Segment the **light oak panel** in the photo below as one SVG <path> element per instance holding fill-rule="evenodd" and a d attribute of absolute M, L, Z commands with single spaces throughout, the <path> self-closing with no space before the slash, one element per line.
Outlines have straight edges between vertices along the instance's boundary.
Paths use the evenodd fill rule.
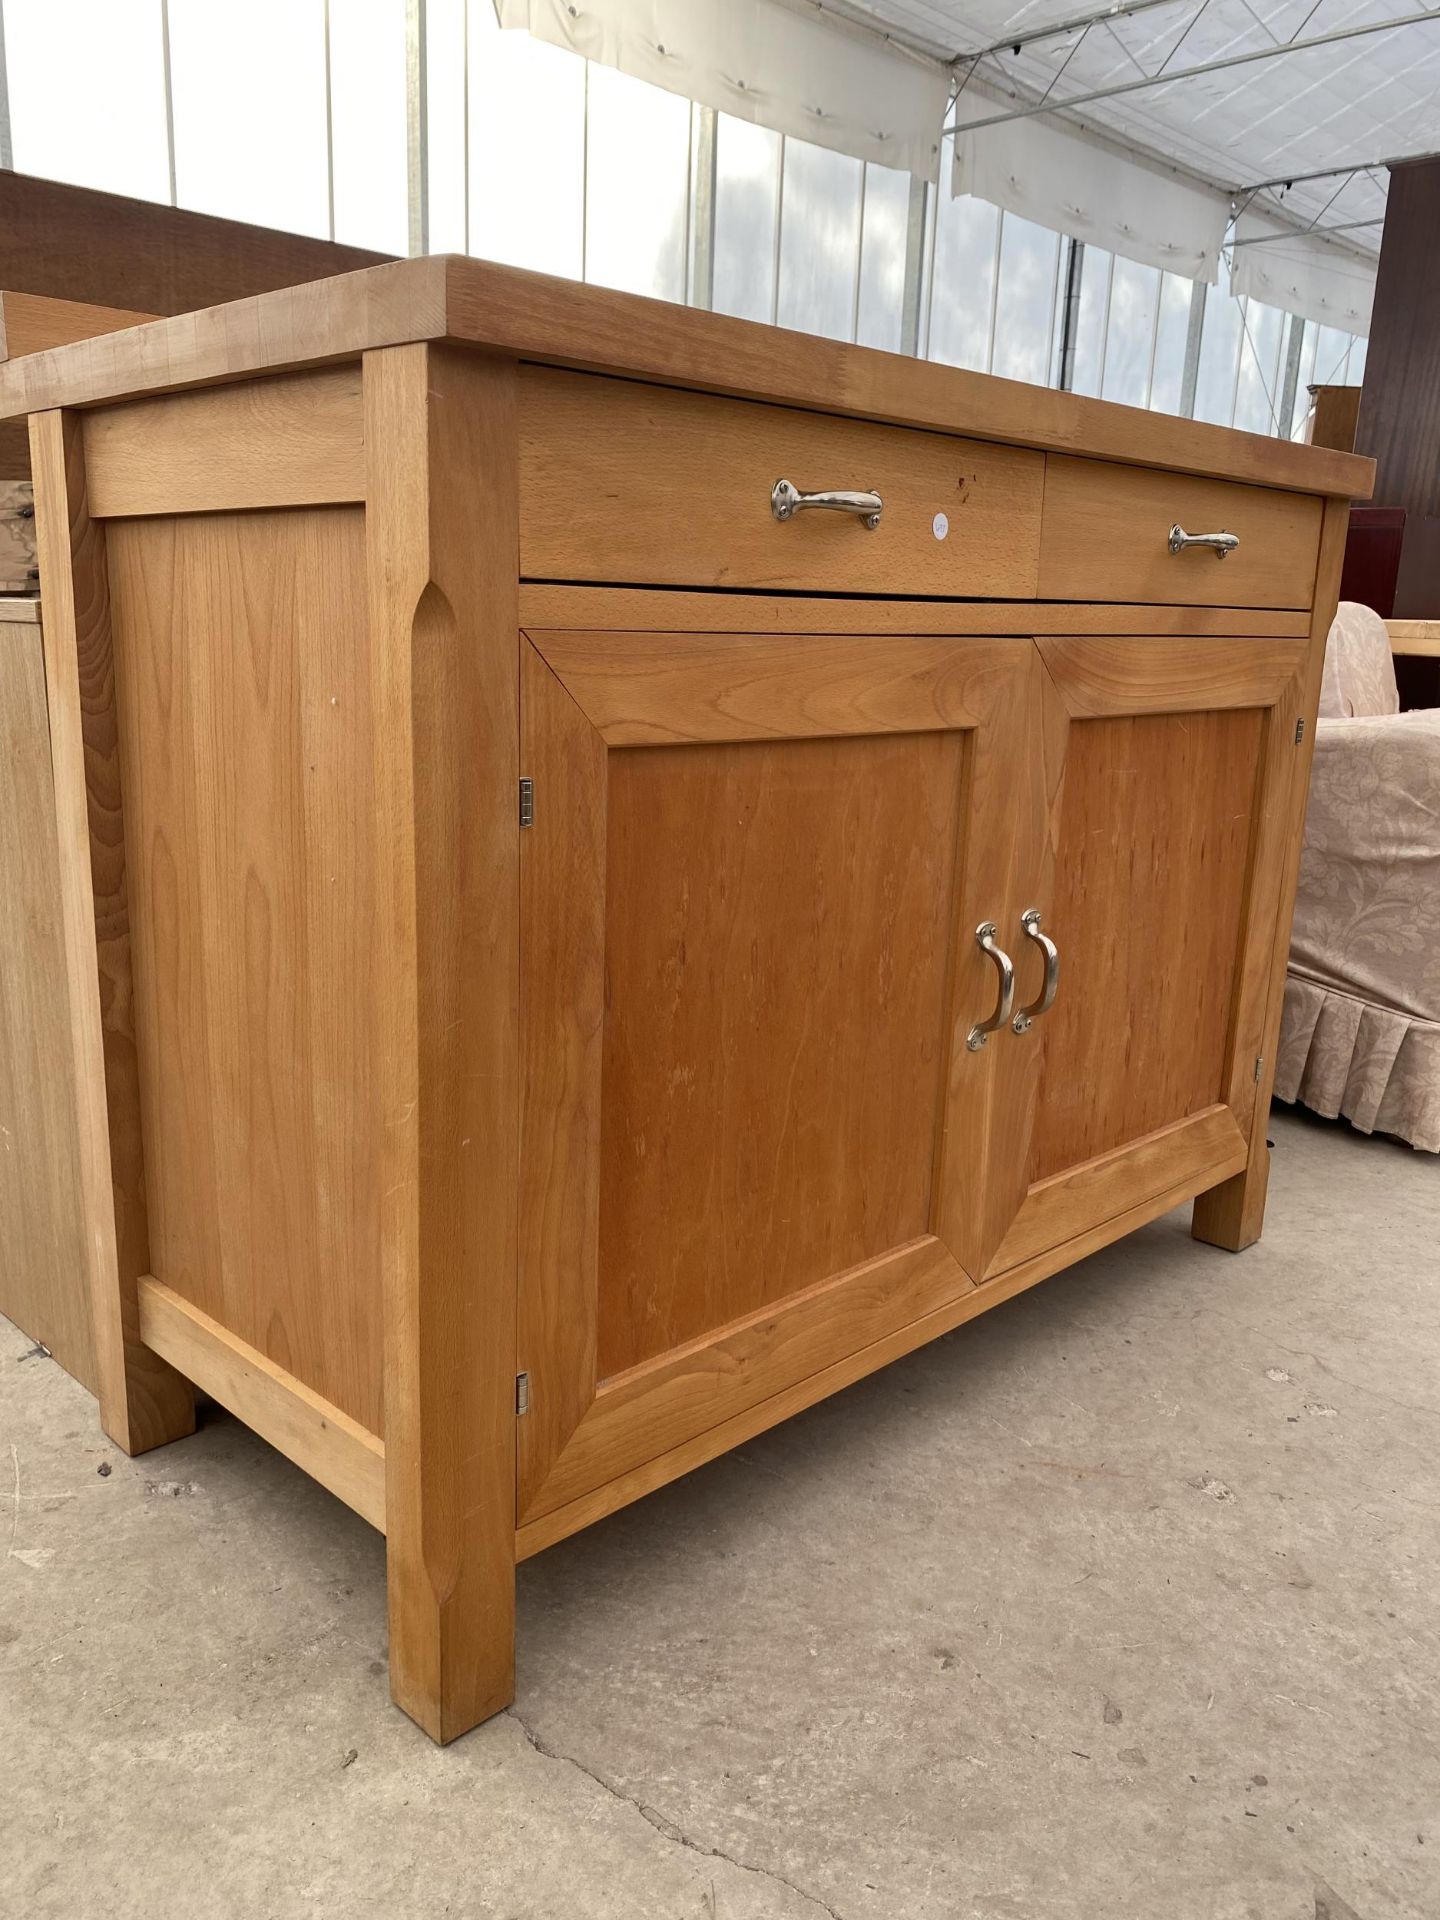
<path fill-rule="evenodd" d="M 1157 1194 L 1181 1186 L 1192 1193 L 1208 1179 L 1225 1177 L 1245 1165 L 1248 1143 L 1235 1117 L 1223 1103 L 1217 1102 L 1146 1134 L 1131 1133 L 1123 1143 L 1087 1161 L 1071 1165 L 1032 1184 L 1020 1213 L 992 1257 L 984 1277 L 988 1280 L 1067 1242 L 1091 1226 L 1129 1212 Z"/>
<path fill-rule="evenodd" d="M 1034 452 L 785 409 L 530 367 L 521 378 L 521 571 L 528 578 L 926 595 L 1029 596 L 1035 587 L 1044 463 Z M 885 502 L 880 525 L 872 531 L 854 515 L 811 510 L 781 524 L 771 515 L 771 488 L 781 476 L 803 489 L 878 490 Z M 948 517 L 949 535 L 938 540 L 932 528 L 937 513 Z"/>
<path fill-rule="evenodd" d="M 1039 638 L 1037 646 L 1071 716 L 1081 719 L 1150 714 L 1174 715 L 1270 706 L 1281 698 L 1303 661 L 1307 646 L 1302 639 L 1171 637 L 1156 635 L 1140 645 L 1134 638 L 1077 636 Z"/>
<path fill-rule="evenodd" d="M 382 1532 L 385 1526 L 383 1442 L 194 1305 L 149 1276 L 139 1283 L 140 1328 L 147 1346 Z"/>
<path fill-rule="evenodd" d="M 1314 593 L 1322 506 L 1316 497 L 1279 491 L 1277 485 L 1258 487 L 1053 455 L 1046 462 L 1045 502 L 1039 573 L 1039 596 L 1045 599 L 1146 601 L 1307 609 Z M 1205 548 L 1169 553 L 1168 534 L 1177 522 L 1189 533 L 1228 531 L 1239 535 L 1240 547 L 1223 559 Z"/>
<path fill-rule="evenodd" d="M 724 638 L 633 635 L 613 632 L 532 632 L 530 638 L 609 747 L 818 737 L 896 731 L 942 730 L 973 725 L 988 711 L 1001 682 L 1015 670 L 1016 644 L 1013 639 L 965 641 L 896 636 L 878 657 L 853 637 L 748 635 Z"/>
<path fill-rule="evenodd" d="M 349 503 L 365 498 L 365 456 L 360 370 L 357 364 L 232 385 L 210 391 L 96 409 L 83 416 L 92 511 L 98 518 Z"/>
<path fill-rule="evenodd" d="M 1300 740 L 1291 747 L 1288 787 L 1279 784 L 1273 801 L 1278 817 L 1265 868 L 1275 905 L 1271 946 L 1247 955 L 1247 974 L 1265 1011 L 1257 1017 L 1260 1070 L 1254 1086 L 1249 1160 L 1243 1171 L 1197 1197 L 1191 1226 L 1195 1238 L 1237 1252 L 1257 1241 L 1262 1230 L 1270 1161 L 1265 1125 L 1272 1095 L 1285 980 L 1326 641 L 1335 610 L 1349 521 L 1348 506 L 1342 501 L 1326 501 L 1308 646 L 1289 695 L 1289 709 L 1276 709 L 1294 742 L 1294 722 L 1303 722 Z M 1272 740 L 1268 758 L 1272 769 L 1284 743 L 1285 736 Z"/>
<path fill-rule="evenodd" d="M 82 344 L 0 367 L 0 416 L 62 405 L 86 405 L 154 390 L 204 384 L 265 370 L 349 358 L 370 348 L 440 338 L 545 362 L 946 432 L 962 421 L 970 437 L 1066 453 L 1081 448 L 1098 457 L 1345 497 L 1368 498 L 1375 468 L 1368 460 L 927 363 L 475 260 L 432 256 L 296 285 L 197 312 L 188 311 L 135 333 Z"/>
<path fill-rule="evenodd" d="M 139 1331 L 137 1283 L 152 1267 L 143 1138 L 125 803 L 122 787 L 124 727 L 118 710 L 105 530 L 88 512 L 83 446 L 78 419 L 48 412 L 30 421 L 39 562 L 47 588 L 43 628 L 67 995 L 77 1119 L 78 1161 L 87 1276 L 102 1426 L 127 1453 L 138 1453 L 194 1431 L 193 1394 L 187 1382 L 145 1347 Z"/>
<path fill-rule="evenodd" d="M 930 1214 L 932 1149 L 944 1070 L 942 1030 L 965 737 L 956 731 L 762 743 L 638 749 L 609 756 L 604 1044 L 599 1247 L 599 1373 L 602 1380 L 925 1233 Z"/>
<path fill-rule="evenodd" d="M 382 1432 L 379 1227 L 380 1154 L 369 1020 L 374 990 L 374 745 L 364 591 L 364 528 L 360 510 L 342 508 L 109 522 L 108 532 L 134 916 L 136 1001 L 154 1276 L 369 1430 Z"/>
<path fill-rule="evenodd" d="M 1029 1169 L 1032 1184 L 1109 1152 L 1219 1101 L 1226 1087 L 1226 1047 L 1245 896 L 1261 748 L 1262 718 L 1256 709 L 1131 715 L 1071 721 L 1052 913 L 1047 924 L 1062 954 L 1062 986 L 1055 1005 L 1026 1040 L 1037 1041 L 1043 1058 Z"/>
<path fill-rule="evenodd" d="M 377 767 L 376 1108 L 384 1131 L 379 1180 L 383 1282 L 388 1611 L 392 1697 L 436 1740 L 449 1741 L 509 1703 L 514 1693 L 515 1406 L 519 1151 L 519 909 L 516 381 L 512 363 L 419 345 L 365 359 L 369 621 Z"/>
<path fill-rule="evenodd" d="M 33 601 L 0 612 L 0 902 L 0 1187 L 0 1311 L 48 1349 L 62 1366 L 94 1393 L 97 1383 L 79 1179 L 73 1058 L 65 983 L 65 954 L 41 631 Z"/>
<path fill-rule="evenodd" d="M 1177 606 L 928 601 L 913 598 L 853 599 L 636 587 L 584 586 L 526 580 L 520 587 L 521 626 L 540 629 L 584 629 L 596 632 L 678 632 L 784 635 L 789 633 L 927 635 L 1050 634 L 1235 635 L 1253 638 L 1308 636 L 1309 615 L 1298 611 Z"/>

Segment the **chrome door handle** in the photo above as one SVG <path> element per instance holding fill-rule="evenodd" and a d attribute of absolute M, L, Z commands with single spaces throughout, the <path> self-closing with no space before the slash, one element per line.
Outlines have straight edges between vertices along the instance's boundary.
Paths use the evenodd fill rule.
<path fill-rule="evenodd" d="M 967 1037 L 967 1048 L 974 1052 L 984 1047 L 990 1034 L 1004 1026 L 1011 1018 L 1014 998 L 1015 972 L 1012 960 L 996 942 L 997 926 L 987 920 L 976 929 L 975 938 L 980 950 L 988 955 L 995 963 L 999 977 L 999 1000 L 994 1015 L 987 1021 L 973 1026 Z"/>
<path fill-rule="evenodd" d="M 1025 935 L 1039 946 L 1044 956 L 1044 983 L 1040 998 L 1017 1013 L 1013 1021 L 1013 1030 L 1018 1036 L 1026 1033 L 1037 1019 L 1052 1007 L 1058 990 L 1059 972 L 1059 954 L 1055 943 L 1041 931 L 1041 912 L 1037 909 L 1029 909 L 1022 915 L 1021 924 Z"/>
<path fill-rule="evenodd" d="M 867 528 L 874 529 L 879 526 L 883 503 L 882 497 L 874 491 L 836 491 L 800 492 L 789 479 L 781 478 L 776 481 L 771 493 L 771 511 L 777 521 L 787 521 L 801 510 L 815 508 L 841 511 L 859 516 Z"/>
<path fill-rule="evenodd" d="M 1202 534 L 1188 534 L 1176 523 L 1171 529 L 1168 538 L 1169 552 L 1177 554 L 1188 548 L 1197 547 L 1208 548 L 1215 552 L 1217 559 L 1223 559 L 1240 545 L 1239 537 L 1227 531 Z"/>

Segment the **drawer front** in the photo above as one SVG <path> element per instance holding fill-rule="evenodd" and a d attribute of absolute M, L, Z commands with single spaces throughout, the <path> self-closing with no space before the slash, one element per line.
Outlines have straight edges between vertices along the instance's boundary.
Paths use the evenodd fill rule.
<path fill-rule="evenodd" d="M 938 434 L 533 366 L 521 369 L 521 575 L 533 579 L 951 597 L 1030 598 L 1037 587 L 1044 457 L 1034 452 Z M 884 499 L 879 525 L 872 530 L 850 513 L 810 508 L 781 523 L 772 515 L 771 491 L 782 477 L 802 490 L 874 491 Z"/>
<path fill-rule="evenodd" d="M 1313 599 L 1323 505 L 1315 496 L 1052 454 L 1047 463 L 1038 593 L 1043 599 L 1306 609 Z M 1193 547 L 1172 554 L 1168 535 L 1175 524 L 1190 534 L 1226 531 L 1237 535 L 1240 545 L 1222 559 L 1213 549 Z"/>

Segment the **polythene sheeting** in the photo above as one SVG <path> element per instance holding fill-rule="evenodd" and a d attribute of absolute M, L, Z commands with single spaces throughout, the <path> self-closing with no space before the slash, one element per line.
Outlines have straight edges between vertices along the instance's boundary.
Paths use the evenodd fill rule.
<path fill-rule="evenodd" d="M 1244 243 L 1232 249 L 1231 282 L 1233 291 L 1329 327 L 1356 334 L 1369 334 L 1377 265 L 1336 242 L 1304 234 L 1260 214 L 1246 213 L 1237 222 L 1235 239 Z"/>
<path fill-rule="evenodd" d="M 1213 284 L 1229 218 L 1229 196 L 1169 175 L 1139 157 L 1126 154 L 1079 129 L 1034 116 L 955 136 L 954 193 L 975 195 L 1023 217 L 1136 261 Z M 960 95 L 958 119 L 983 119 L 989 111 L 1004 111 L 1007 102 L 971 86 Z"/>
<path fill-rule="evenodd" d="M 774 0 L 498 0 L 499 22 L 726 113 L 820 145 L 929 179 L 937 179 L 941 129 L 949 90 L 949 70 L 939 62 L 906 52 L 880 37 L 827 17 L 799 12 Z"/>

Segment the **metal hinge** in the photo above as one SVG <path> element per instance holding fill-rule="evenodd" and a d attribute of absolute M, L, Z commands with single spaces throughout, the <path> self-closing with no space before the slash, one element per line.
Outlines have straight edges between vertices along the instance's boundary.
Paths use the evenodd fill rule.
<path fill-rule="evenodd" d="M 525 1415 L 530 1409 L 530 1377 L 527 1370 L 516 1375 L 516 1417 Z"/>
<path fill-rule="evenodd" d="M 1254 1078 L 1257 1083 L 1262 1079 L 1264 1064 L 1263 1056 L 1257 1056 L 1255 1061 L 1254 1072 Z"/>
<path fill-rule="evenodd" d="M 528 777 L 522 777 L 519 782 L 519 824 L 522 829 L 532 827 L 534 820 L 534 801 L 533 780 Z"/>
<path fill-rule="evenodd" d="M 1295 737 L 1295 744 L 1300 744 L 1303 740 L 1305 728 L 1305 722 L 1303 717 L 1296 720 Z"/>

